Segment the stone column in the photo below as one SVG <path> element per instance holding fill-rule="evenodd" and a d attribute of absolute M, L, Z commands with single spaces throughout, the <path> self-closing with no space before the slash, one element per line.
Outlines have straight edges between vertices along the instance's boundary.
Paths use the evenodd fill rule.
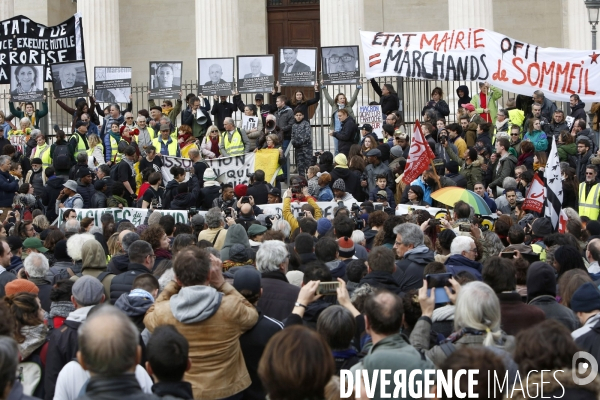
<path fill-rule="evenodd" d="M 94 67 L 99 66 L 120 66 L 121 62 L 120 47 L 121 38 L 120 33 L 119 6 L 119 0 L 105 0 L 101 1 L 93 0 L 78 0 L 77 5 L 77 10 L 82 18 L 87 75 L 89 86 L 93 85 L 94 79 Z"/>
<path fill-rule="evenodd" d="M 492 30 L 494 29 L 493 18 L 493 0 L 448 0 L 448 7 L 449 29 L 474 28 L 480 27 Z"/>
<path fill-rule="evenodd" d="M 566 48 L 576 50 L 588 50 L 592 48 L 591 26 L 589 22 L 587 9 L 583 1 L 566 1 L 562 3 L 566 9 L 566 13 L 563 11 L 563 18 L 567 20 L 563 24 L 563 46 Z"/>
<path fill-rule="evenodd" d="M 364 23 L 364 0 L 321 0 L 320 5 L 321 25 L 320 23 L 321 46 L 356 45 L 360 45 L 359 29 L 365 30 Z"/>
<path fill-rule="evenodd" d="M 244 25 L 238 18 L 238 0 L 196 0 L 196 52 L 197 58 L 224 57 L 234 57 L 239 54 L 239 29 Z M 248 31 L 248 36 L 252 36 L 252 32 Z"/>
<path fill-rule="evenodd" d="M 14 0 L 3 0 L 1 1 L 0 2 L 0 20 L 4 20 L 10 18 L 14 16 Z"/>

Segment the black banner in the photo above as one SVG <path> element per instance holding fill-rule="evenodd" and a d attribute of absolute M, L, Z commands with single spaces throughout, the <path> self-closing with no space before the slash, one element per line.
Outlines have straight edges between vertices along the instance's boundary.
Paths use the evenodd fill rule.
<path fill-rule="evenodd" d="M 20 15 L 0 22 L 0 84 L 10 84 L 10 66 L 22 65 L 41 64 L 46 66 L 44 73 L 44 81 L 48 82 L 52 81 L 52 77 L 49 64 L 85 59 L 84 50 L 83 34 L 80 17 L 74 16 L 55 26 L 48 27 L 37 23 L 24 16 Z"/>

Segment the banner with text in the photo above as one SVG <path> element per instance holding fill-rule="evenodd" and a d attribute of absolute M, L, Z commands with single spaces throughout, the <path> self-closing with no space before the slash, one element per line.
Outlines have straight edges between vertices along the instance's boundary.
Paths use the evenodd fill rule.
<path fill-rule="evenodd" d="M 373 129 L 373 133 L 375 133 L 379 139 L 383 139 L 383 128 L 382 128 L 384 119 L 385 119 L 382 112 L 381 105 L 367 105 L 365 106 L 359 106 L 359 116 L 358 120 L 361 125 L 370 124 Z"/>
<path fill-rule="evenodd" d="M 217 177 L 224 174 L 221 180 L 235 185 L 242 184 L 248 184 L 249 180 L 246 174 L 254 172 L 255 153 L 248 153 L 240 156 L 219 158 L 204 161 L 209 167 L 213 169 Z M 170 169 L 174 166 L 178 166 L 188 170 L 192 167 L 193 163 L 189 159 L 167 156 L 162 156 L 163 166 L 161 171 L 165 184 L 173 179 Z M 188 174 L 186 181 L 189 177 Z"/>
<path fill-rule="evenodd" d="M 367 78 L 395 76 L 434 80 L 471 81 L 486 81 L 503 90 L 530 95 L 536 90 L 542 90 L 550 100 L 569 101 L 570 95 L 577 93 L 583 101 L 596 101 L 597 88 L 600 87 L 600 66 L 598 58 L 600 54 L 592 51 L 545 48 L 532 44 L 519 41 L 499 33 L 481 28 L 471 28 L 446 31 L 416 32 L 376 32 L 360 31 L 366 74 Z"/>
<path fill-rule="evenodd" d="M 136 227 L 144 223 L 148 210 L 139 208 L 110 208 L 88 209 L 75 209 L 79 222 L 83 218 L 89 217 L 94 218 L 94 226 L 102 226 L 101 221 L 101 216 L 106 213 L 111 213 L 114 217 L 115 221 L 126 219 L 130 221 Z M 155 210 L 154 212 L 164 215 L 172 215 L 174 218 L 176 223 L 188 223 L 188 212 L 184 210 L 164 210 Z M 63 208 L 59 210 L 58 222 L 63 220 L 63 212 L 67 210 Z"/>
<path fill-rule="evenodd" d="M 10 66 L 33 64 L 42 64 L 46 66 L 43 75 L 43 80 L 47 82 L 53 81 L 50 70 L 50 64 L 84 59 L 84 51 L 83 32 L 79 13 L 55 26 L 46 26 L 38 23 L 22 15 L 0 21 L 0 84 L 10 84 Z"/>

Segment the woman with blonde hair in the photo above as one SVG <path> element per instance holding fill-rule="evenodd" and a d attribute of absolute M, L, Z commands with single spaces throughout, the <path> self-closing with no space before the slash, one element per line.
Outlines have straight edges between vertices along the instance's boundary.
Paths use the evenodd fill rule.
<path fill-rule="evenodd" d="M 89 149 L 87 150 L 88 158 L 88 166 L 93 169 L 97 168 L 96 167 L 105 163 L 104 154 L 104 147 L 99 138 L 96 134 L 89 134 L 88 139 Z"/>
<path fill-rule="evenodd" d="M 109 238 L 107 242 L 107 245 L 109 252 L 108 256 L 107 254 L 107 259 L 109 260 L 120 253 L 120 244 L 118 240 L 119 236 L 119 232 L 114 232 Z"/>
<path fill-rule="evenodd" d="M 209 127 L 201 145 L 201 151 L 204 158 L 211 159 L 218 158 L 220 155 L 219 146 L 221 138 L 221 135 L 217 126 L 213 125 Z"/>

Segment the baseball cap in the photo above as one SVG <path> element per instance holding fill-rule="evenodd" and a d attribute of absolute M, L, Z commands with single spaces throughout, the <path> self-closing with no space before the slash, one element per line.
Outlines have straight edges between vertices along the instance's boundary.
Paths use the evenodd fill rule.
<path fill-rule="evenodd" d="M 363 125 L 359 127 L 361 128 L 359 129 L 364 130 L 368 132 L 372 132 L 373 130 L 372 125 L 368 124 L 363 124 Z"/>
<path fill-rule="evenodd" d="M 269 190 L 268 194 L 271 195 L 279 197 L 281 197 L 281 192 L 279 188 L 274 187 Z"/>
<path fill-rule="evenodd" d="M 49 250 L 43 246 L 43 244 L 39 238 L 31 237 L 26 239 L 23 243 L 23 248 L 26 249 L 35 249 L 43 253 L 47 252 Z"/>
<path fill-rule="evenodd" d="M 88 122 L 86 121 L 78 120 L 76 123 L 76 128 L 78 128 L 82 126 L 87 126 L 88 124 Z"/>
<path fill-rule="evenodd" d="M 464 104 L 463 107 L 465 109 L 472 112 L 473 111 L 475 111 L 475 107 L 472 104 L 468 103 L 466 104 Z"/>
<path fill-rule="evenodd" d="M 264 95 L 262 94 L 256 94 L 255 96 L 255 100 L 264 100 Z"/>
<path fill-rule="evenodd" d="M 77 177 L 80 178 L 82 178 L 86 176 L 91 176 L 92 174 L 91 170 L 88 168 L 80 168 L 77 173 Z"/>
<path fill-rule="evenodd" d="M 171 130 L 169 125 L 165 124 L 162 124 L 160 127 L 160 131 L 164 131 L 166 130 L 170 131 Z"/>
<path fill-rule="evenodd" d="M 78 304 L 82 306 L 90 306 L 99 304 L 104 294 L 104 289 L 102 283 L 96 278 L 92 276 L 86 275 L 77 279 L 72 288 L 72 294 Z"/>

